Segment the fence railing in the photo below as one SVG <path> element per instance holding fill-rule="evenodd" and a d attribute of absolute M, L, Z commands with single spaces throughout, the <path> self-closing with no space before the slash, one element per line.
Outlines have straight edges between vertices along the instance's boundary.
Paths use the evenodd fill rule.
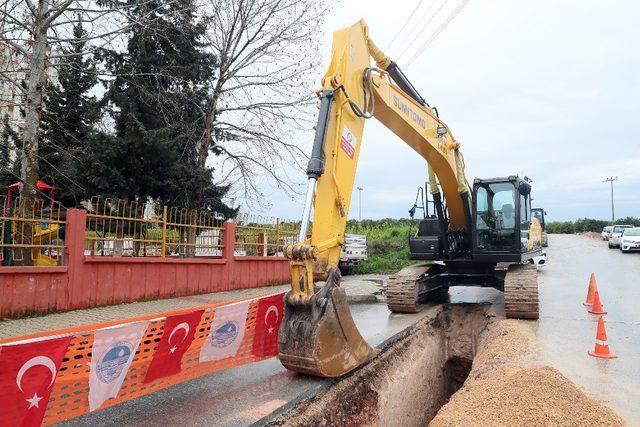
<path fill-rule="evenodd" d="M 90 256 L 131 257 L 222 257 L 224 230 L 224 220 L 220 214 L 210 211 L 163 206 L 153 202 L 133 202 L 112 198 L 93 197 L 82 203 L 87 212 L 85 242 L 85 254 Z M 67 211 L 59 203 L 48 199 L 40 199 L 0 196 L 0 260 L 3 266 L 17 265 L 52 266 L 64 264 L 64 229 Z M 234 218 L 235 225 L 234 252 L 236 256 L 283 256 L 284 247 L 296 243 L 299 223 L 273 217 L 244 213 Z"/>
<path fill-rule="evenodd" d="M 235 217 L 236 227 L 235 252 L 240 255 L 265 256 L 284 256 L 283 251 L 285 246 L 297 243 L 299 223 L 285 220 L 275 217 L 262 216 L 253 214 L 243 213 Z"/>
<path fill-rule="evenodd" d="M 107 198 L 93 197 L 85 205 L 87 217 L 86 251 L 88 255 L 97 256 L 213 257 L 222 256 L 223 227 L 224 221 L 218 213 L 209 211 L 162 206 L 152 202 L 141 203 Z"/>
<path fill-rule="evenodd" d="M 0 205 L 2 210 L 0 214 L 0 260 L 2 266 L 53 266 L 64 265 L 64 250 L 63 227 L 65 222 L 66 210 L 57 202 L 44 198 L 20 197 L 0 196 Z"/>

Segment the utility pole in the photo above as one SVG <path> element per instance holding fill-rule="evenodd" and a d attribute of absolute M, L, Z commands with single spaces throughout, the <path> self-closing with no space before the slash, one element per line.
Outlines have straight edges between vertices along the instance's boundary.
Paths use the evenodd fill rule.
<path fill-rule="evenodd" d="M 361 194 L 363 190 L 363 188 L 361 187 L 357 187 L 357 188 L 359 192 L 358 194 L 360 195 L 358 196 L 359 202 L 359 222 L 361 222 L 362 218 L 361 201 Z"/>
<path fill-rule="evenodd" d="M 614 199 L 613 182 L 619 179 L 618 178 L 617 176 L 615 177 L 611 177 L 607 178 L 602 182 L 604 183 L 609 182 L 611 191 L 610 190 L 611 198 L 611 216 L 612 220 L 611 222 L 613 226 L 615 221 L 614 206 Z"/>

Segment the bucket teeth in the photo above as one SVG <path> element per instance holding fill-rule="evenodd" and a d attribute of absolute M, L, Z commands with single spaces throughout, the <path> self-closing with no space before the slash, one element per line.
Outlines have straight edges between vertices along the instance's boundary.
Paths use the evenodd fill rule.
<path fill-rule="evenodd" d="M 291 304 L 287 295 L 285 299 L 285 315 L 279 333 L 279 360 L 288 369 L 299 372 L 322 377 L 338 377 L 354 369 L 375 355 L 376 351 L 364 340 L 357 329 L 350 312 L 345 292 L 339 285 L 341 276 L 338 269 L 332 269 L 325 284 L 305 305 Z"/>

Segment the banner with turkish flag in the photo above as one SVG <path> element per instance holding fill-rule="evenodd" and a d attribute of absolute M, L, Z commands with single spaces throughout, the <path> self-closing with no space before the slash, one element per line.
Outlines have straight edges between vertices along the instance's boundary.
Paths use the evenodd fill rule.
<path fill-rule="evenodd" d="M 163 330 L 163 334 L 147 371 L 144 381 L 146 383 L 151 382 L 157 379 L 177 374 L 181 371 L 181 364 L 183 356 L 190 346 L 204 310 L 199 310 L 193 312 L 177 315 L 167 317 Z"/>
<path fill-rule="evenodd" d="M 259 299 L 256 317 L 256 323 L 252 353 L 258 357 L 277 356 L 278 348 L 278 332 L 284 313 L 284 293 L 283 293 Z"/>
<path fill-rule="evenodd" d="M 32 340 L 4 345 L 0 348 L 0 418 L 2 425 L 21 426 L 40 426 L 42 422 L 59 368 L 73 336 L 65 336 L 57 338 L 34 341 Z"/>

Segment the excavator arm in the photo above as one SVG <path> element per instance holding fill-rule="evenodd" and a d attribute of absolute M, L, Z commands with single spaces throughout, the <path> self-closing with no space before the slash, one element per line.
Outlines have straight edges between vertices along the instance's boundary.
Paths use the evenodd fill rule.
<path fill-rule="evenodd" d="M 436 110 L 428 105 L 394 63 L 376 47 L 369 37 L 367 25 L 362 21 L 338 31 L 334 35 L 331 63 L 322 80 L 319 113 L 314 143 L 307 171 L 309 180 L 298 244 L 286 248 L 291 263 L 292 288 L 286 297 L 285 317 L 279 335 L 279 358 L 288 369 L 320 376 L 339 376 L 355 368 L 373 355 L 374 351 L 361 337 L 351 317 L 344 292 L 339 286 L 340 274 L 337 268 L 349 210 L 365 121 L 373 116 L 426 160 L 433 199 L 442 206 L 439 187 L 446 198 L 450 230 L 458 231 L 470 230 L 470 189 L 464 172 L 464 162 L 457 142 L 444 122 L 440 120 Z M 307 235 L 312 205 L 313 209 L 313 225 L 310 240 Z M 326 281 L 323 287 L 315 287 L 315 281 Z M 376 67 L 371 67 L 371 58 L 375 61 Z"/>

